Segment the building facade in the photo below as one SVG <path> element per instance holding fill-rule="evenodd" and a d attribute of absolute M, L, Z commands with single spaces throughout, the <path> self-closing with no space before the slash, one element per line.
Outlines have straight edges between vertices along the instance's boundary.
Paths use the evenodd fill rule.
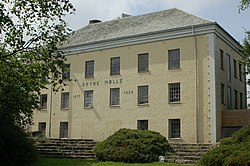
<path fill-rule="evenodd" d="M 242 58 L 239 52 L 240 45 L 218 24 L 192 15 L 177 9 L 170 9 L 163 11 L 137 16 L 118 17 L 118 19 L 102 22 L 95 20 L 85 27 L 75 32 L 60 49 L 66 53 L 68 67 L 63 70 L 62 76 L 66 85 L 60 92 L 54 93 L 50 88 L 42 90 L 40 105 L 41 109 L 34 112 L 34 124 L 31 130 L 35 131 L 40 130 L 46 137 L 57 138 L 90 138 L 98 141 L 106 138 L 121 128 L 152 130 L 159 132 L 171 142 L 200 143 L 216 143 L 221 137 L 221 110 L 244 109 L 246 105 L 246 97 L 245 78 L 243 74 L 244 68 L 239 62 Z"/>

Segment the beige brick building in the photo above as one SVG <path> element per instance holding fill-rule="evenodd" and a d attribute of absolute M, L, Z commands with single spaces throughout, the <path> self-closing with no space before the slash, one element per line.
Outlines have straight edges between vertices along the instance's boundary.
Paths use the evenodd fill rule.
<path fill-rule="evenodd" d="M 172 142 L 201 143 L 216 143 L 221 137 L 221 110 L 244 109 L 246 105 L 246 99 L 245 78 L 243 74 L 244 67 L 238 62 L 242 58 L 239 52 L 240 44 L 218 24 L 195 16 L 177 9 L 171 9 L 163 11 L 137 16 L 122 15 L 116 19 L 110 21 L 102 22 L 95 20 L 90 21 L 90 24 L 78 30 L 69 38 L 68 42 L 60 49 L 66 53 L 68 68 L 64 70 L 63 78 L 67 85 L 62 92 L 52 93 L 50 88 L 42 91 L 41 100 L 41 109 L 34 112 L 34 124 L 31 131 L 42 130 L 46 137 L 57 138 L 90 138 L 96 140 L 103 140 L 120 128 L 143 129 L 158 131 Z M 71 77 L 72 81 L 66 79 Z"/>

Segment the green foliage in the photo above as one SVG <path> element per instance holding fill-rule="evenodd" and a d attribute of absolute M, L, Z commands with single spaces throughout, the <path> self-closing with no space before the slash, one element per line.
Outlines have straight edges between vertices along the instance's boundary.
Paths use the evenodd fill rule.
<path fill-rule="evenodd" d="M 207 154 L 202 157 L 201 162 L 202 165 L 211 166 L 245 166 L 250 165 L 250 125 L 247 125 L 236 132 L 229 138 L 222 139 L 220 145 L 207 153 Z"/>
<path fill-rule="evenodd" d="M 167 150 L 170 150 L 170 146 L 167 141 L 165 137 L 156 132 L 144 130 L 121 129 L 116 132 L 105 140 L 97 144 L 94 150 L 95 150 L 96 156 L 99 160 L 104 161 L 128 162 L 130 163 L 139 162 L 139 163 L 144 162 L 148 162 L 157 161 L 159 156 L 165 154 Z"/>
<path fill-rule="evenodd" d="M 0 155 L 0 161 L 1 165 L 6 166 L 24 166 L 33 162 L 37 160 L 38 156 L 38 154 L 35 148 L 31 139 L 29 139 L 22 129 L 19 127 L 14 125 L 10 125 L 2 122 L 0 124 Z"/>
<path fill-rule="evenodd" d="M 248 8 L 250 4 L 250 0 L 241 0 L 239 7 L 239 11 L 244 10 Z"/>
<path fill-rule="evenodd" d="M 62 82 L 61 77 L 61 70 L 64 65 L 65 58 L 62 53 L 58 51 L 57 47 L 63 43 L 71 32 L 64 20 L 64 16 L 75 11 L 71 3 L 67 0 L 51 0 L 47 1 L 41 0 L 1 0 L 0 3 L 0 84 L 0 120 L 8 118 L 8 121 L 15 124 L 24 125 L 32 122 L 32 112 L 34 108 L 38 108 L 39 101 L 37 96 L 42 88 L 44 88 L 51 83 L 54 87 Z"/>

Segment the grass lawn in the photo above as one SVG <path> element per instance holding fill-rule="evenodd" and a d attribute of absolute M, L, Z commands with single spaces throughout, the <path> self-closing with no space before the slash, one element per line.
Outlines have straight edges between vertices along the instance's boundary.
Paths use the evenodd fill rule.
<path fill-rule="evenodd" d="M 90 160 L 72 159 L 64 159 L 46 158 L 40 158 L 37 162 L 29 166 L 182 166 L 184 165 L 166 163 L 157 162 L 153 163 L 137 164 L 118 163 L 116 162 L 101 162 L 94 160 Z"/>

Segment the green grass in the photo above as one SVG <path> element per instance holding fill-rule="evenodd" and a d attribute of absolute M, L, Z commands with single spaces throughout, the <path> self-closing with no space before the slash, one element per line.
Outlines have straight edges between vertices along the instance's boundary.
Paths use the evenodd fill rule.
<path fill-rule="evenodd" d="M 153 163 L 137 164 L 132 164 L 113 162 L 101 162 L 94 160 L 90 160 L 72 159 L 64 159 L 46 158 L 40 158 L 37 162 L 29 166 L 184 166 L 179 164 L 165 163 L 157 162 Z"/>

